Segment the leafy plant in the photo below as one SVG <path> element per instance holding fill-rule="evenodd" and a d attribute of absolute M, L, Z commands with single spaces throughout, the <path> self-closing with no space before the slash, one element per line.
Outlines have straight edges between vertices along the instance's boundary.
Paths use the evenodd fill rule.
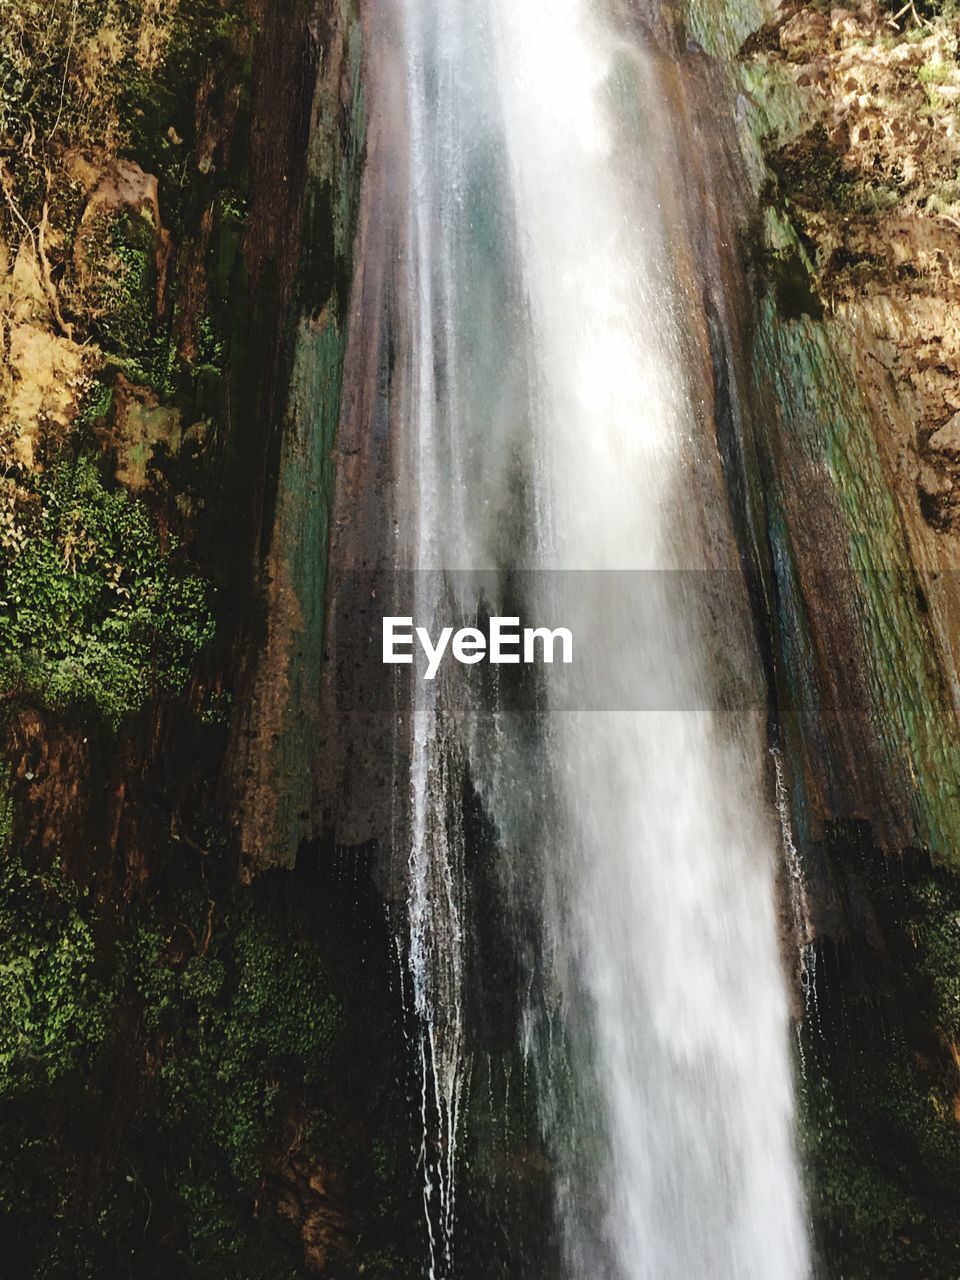
<path fill-rule="evenodd" d="M 88 1065 L 109 1036 L 113 992 L 96 976 L 94 935 L 80 908 L 80 891 L 56 870 L 43 874 L 29 870 L 11 848 L 11 810 L 6 773 L 0 774 L 0 1100 L 35 1082 L 51 1083 L 71 1069 Z"/>
<path fill-rule="evenodd" d="M 156 693 L 179 693 L 189 680 L 195 657 L 214 634 L 209 587 L 200 577 L 177 570 L 175 540 L 163 546 L 145 506 L 125 491 L 105 488 L 93 457 L 83 454 L 74 461 L 62 461 L 42 475 L 24 478 L 19 486 L 8 476 L 4 481 L 6 524 L 0 526 L 0 681 L 9 689 L 21 688 L 52 707 L 92 706 L 114 725 Z"/>

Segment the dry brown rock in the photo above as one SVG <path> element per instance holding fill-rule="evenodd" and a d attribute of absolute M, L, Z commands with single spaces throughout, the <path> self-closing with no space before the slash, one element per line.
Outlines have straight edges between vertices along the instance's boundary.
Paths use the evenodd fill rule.
<path fill-rule="evenodd" d="M 920 464 L 917 480 L 918 490 L 927 496 L 939 498 L 949 493 L 952 487 L 951 479 L 946 472 L 931 465 L 923 460 Z"/>
<path fill-rule="evenodd" d="M 13 441 L 18 461 L 28 469 L 35 464 L 37 448 L 42 430 L 66 430 L 72 420 L 84 383 L 89 351 L 69 339 L 61 337 L 40 323 L 11 323 L 8 338 L 7 358 L 0 369 L 0 394 L 4 403 L 5 418 L 17 426 Z"/>
<path fill-rule="evenodd" d="M 928 441 L 928 448 L 937 453 L 941 453 L 960 458 L 960 411 L 951 417 L 946 423 L 933 432 Z"/>
<path fill-rule="evenodd" d="M 303 1245 L 304 1270 L 311 1276 L 328 1276 L 331 1263 L 344 1258 L 351 1251 L 347 1218 L 343 1208 L 344 1190 L 342 1179 L 336 1171 L 325 1168 L 302 1151 L 288 1156 L 282 1167 L 271 1173 L 269 1190 L 273 1211 L 299 1235 Z"/>
<path fill-rule="evenodd" d="M 809 9 L 801 9 L 790 18 L 780 30 L 779 37 L 781 48 L 786 51 L 813 46 L 829 38 L 829 24 L 824 14 L 817 10 Z"/>
<path fill-rule="evenodd" d="M 157 177 L 144 172 L 136 163 L 92 151 L 71 151 L 64 156 L 64 168 L 73 181 L 78 182 L 88 195 L 74 243 L 73 262 L 76 283 L 81 293 L 88 292 L 102 282 L 102 255 L 99 248 L 104 226 L 122 213 L 128 213 L 144 221 L 153 231 L 155 242 L 158 313 L 163 308 L 171 245 L 169 233 L 162 225 Z"/>

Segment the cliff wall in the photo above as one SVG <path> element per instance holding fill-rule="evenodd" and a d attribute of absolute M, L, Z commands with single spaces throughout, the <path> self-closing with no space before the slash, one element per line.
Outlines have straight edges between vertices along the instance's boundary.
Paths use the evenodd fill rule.
<path fill-rule="evenodd" d="M 359 16 L 347 0 L 204 0 L 188 5 L 129 0 L 23 2 L 0 16 L 0 636 L 2 772 L 0 892 L 0 1234 L 9 1275 L 270 1276 L 358 1273 L 398 1277 L 419 1245 L 416 1208 L 410 1208 L 405 1067 L 392 955 L 363 852 L 341 856 L 322 833 L 311 795 L 312 689 L 322 636 L 332 434 L 338 417 L 355 203 L 364 141 Z"/>
<path fill-rule="evenodd" d="M 795 984 L 803 1137 L 820 1275 L 855 1277 L 953 1276 L 958 1262 L 956 1186 L 960 1163 L 957 978 L 960 974 L 956 572 L 957 286 L 960 246 L 957 33 L 953 14 L 920 5 L 895 12 L 870 2 L 843 9 L 816 4 L 689 6 L 673 32 L 692 101 L 713 85 L 712 132 L 722 131 L 702 199 L 726 248 L 725 305 L 713 332 L 718 435 L 768 673 L 770 729 L 784 811 L 786 953 Z M 708 111 L 692 127 L 703 139 Z"/>

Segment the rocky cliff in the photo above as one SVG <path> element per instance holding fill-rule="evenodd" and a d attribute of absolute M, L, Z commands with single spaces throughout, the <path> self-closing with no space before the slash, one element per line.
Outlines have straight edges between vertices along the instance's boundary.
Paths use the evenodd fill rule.
<path fill-rule="evenodd" d="M 9 1275 L 403 1275 L 410 1209 L 405 1071 L 391 953 L 364 854 L 339 855 L 322 829 L 310 795 L 311 695 L 305 672 L 316 669 L 322 629 L 331 436 L 337 420 L 356 189 L 364 144 L 359 17 L 348 0 L 204 0 L 187 6 L 144 0 L 21 2 L 0 13 L 0 669 L 3 673 L 0 938 L 0 1229 Z"/>
<path fill-rule="evenodd" d="M 147 0 L 19 1 L 0 12 L 0 739 L 0 1138 L 0 1235 L 14 1275 L 416 1275 L 420 1211 L 396 970 L 363 834 L 370 787 L 384 787 L 380 760 L 330 762 L 320 671 L 328 591 L 326 552 L 365 456 L 363 381 L 388 357 L 381 332 L 355 347 L 353 402 L 341 413 L 360 176 L 367 144 L 362 23 L 351 0 L 202 0 L 188 7 Z M 960 754 L 958 661 L 960 518 L 960 119 L 956 18 L 934 5 L 721 4 L 705 0 L 666 10 L 623 2 L 618 8 L 668 49 L 696 262 L 687 265 L 715 375 L 709 397 L 768 680 L 770 732 L 784 823 L 784 950 L 795 985 L 804 1148 L 821 1275 L 954 1278 L 960 1262 Z M 518 1238 L 547 1181 L 519 1140 L 533 1103 L 490 1054 L 478 1067 L 471 1139 L 495 1167 L 472 1168 L 476 1257 L 493 1224 Z M 334 840 L 324 785 L 348 785 L 352 851 Z M 333 433 L 342 418 L 340 494 L 333 493 Z M 359 273 L 369 309 L 388 289 Z"/>
<path fill-rule="evenodd" d="M 960 1163 L 957 978 L 960 973 L 958 803 L 956 502 L 958 401 L 957 286 L 960 249 L 957 29 L 953 14 L 925 5 L 885 8 L 869 2 L 843 9 L 816 4 L 689 6 L 674 32 L 692 101 L 707 82 L 728 104 L 702 200 L 726 249 L 721 275 L 728 309 L 715 305 L 716 422 L 768 672 L 771 732 L 784 821 L 786 932 L 795 982 L 803 1137 L 820 1274 L 853 1277 L 951 1277 L 958 1265 L 956 1186 Z M 692 126 L 700 138 L 719 127 L 705 109 Z"/>

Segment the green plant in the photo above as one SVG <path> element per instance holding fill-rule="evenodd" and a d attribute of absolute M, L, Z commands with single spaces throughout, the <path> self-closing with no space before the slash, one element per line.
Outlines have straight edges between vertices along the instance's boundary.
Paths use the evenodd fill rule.
<path fill-rule="evenodd" d="M 918 78 L 922 84 L 930 86 L 940 86 L 953 81 L 957 73 L 957 66 L 952 62 L 937 58 L 923 64 L 919 67 L 917 72 Z"/>
<path fill-rule="evenodd" d="M 107 348 L 125 354 L 140 355 L 146 351 L 150 342 L 153 325 L 153 302 L 156 291 L 155 279 L 156 271 L 153 255 L 155 231 L 145 219 L 123 215 L 111 220 L 103 238 L 103 249 L 96 264 L 101 281 L 98 328 Z"/>
<path fill-rule="evenodd" d="M 197 365 L 202 368 L 206 368 L 216 371 L 222 371 L 224 364 L 225 346 L 210 317 L 204 313 L 196 324 L 197 360 Z"/>
<path fill-rule="evenodd" d="M 59 462 L 43 475 L 26 477 L 13 491 L 10 523 L 0 543 L 0 678 L 7 688 L 20 688 L 52 707 L 92 706 L 114 725 L 156 693 L 179 693 L 188 682 L 196 655 L 214 636 L 210 588 L 202 579 L 177 568 L 175 540 L 163 546 L 145 506 L 125 491 L 105 488 L 93 457 L 83 453 L 77 460 Z M 6 479 L 8 503 L 13 485 Z"/>
<path fill-rule="evenodd" d="M 92 929 L 84 914 L 79 890 L 54 869 L 44 874 L 28 869 L 12 848 L 12 808 L 6 771 L 0 773 L 0 1100 L 36 1082 L 52 1083 L 72 1069 L 88 1067 L 110 1034 L 113 991 L 97 974 L 95 944 Z"/>
<path fill-rule="evenodd" d="M 83 388 L 75 421 L 77 427 L 86 428 L 107 417 L 113 405 L 114 389 L 112 379 L 95 377 L 90 379 Z"/>
<path fill-rule="evenodd" d="M 218 938 L 219 945 L 201 948 L 175 970 L 173 985 L 156 1004 L 156 978 L 150 973 L 145 990 L 145 1020 L 177 1037 L 162 1073 L 170 1124 L 204 1125 L 226 1159 L 232 1175 L 242 1185 L 252 1185 L 260 1171 L 264 1139 L 276 1120 L 276 1079 L 294 1072 L 303 1086 L 317 1082 L 338 1026 L 339 1007 L 312 949 L 293 947 L 275 931 L 270 920 L 251 911 L 247 898 L 236 898 L 230 912 L 230 934 Z M 178 1009 L 178 1021 L 170 1028 L 164 1010 Z M 136 966 L 141 978 L 158 962 L 155 953 L 148 966 Z M 200 919 L 199 933 L 209 926 Z"/>

